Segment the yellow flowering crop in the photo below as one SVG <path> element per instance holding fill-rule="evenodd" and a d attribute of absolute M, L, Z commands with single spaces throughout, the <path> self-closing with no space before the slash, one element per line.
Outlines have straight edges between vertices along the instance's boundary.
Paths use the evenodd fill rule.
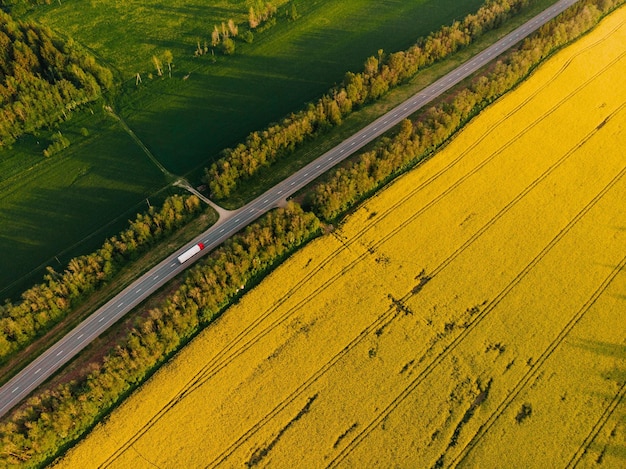
<path fill-rule="evenodd" d="M 564 467 L 570 462 L 623 466 L 626 443 L 625 397 L 626 363 L 626 99 L 626 8 L 605 19 L 598 28 L 545 63 L 522 85 L 482 113 L 440 153 L 368 201 L 336 229 L 297 253 L 199 336 L 58 463 L 58 467 L 286 467 L 313 468 L 338 465 L 344 467 Z"/>

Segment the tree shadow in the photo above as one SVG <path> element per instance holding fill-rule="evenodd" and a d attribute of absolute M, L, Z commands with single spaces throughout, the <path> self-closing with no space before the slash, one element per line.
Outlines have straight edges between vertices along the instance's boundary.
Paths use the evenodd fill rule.
<path fill-rule="evenodd" d="M 432 28 L 435 17 L 442 20 L 436 24 L 448 24 L 460 8 L 452 2 L 443 6 L 433 1 L 430 5 L 404 4 L 379 6 L 367 5 L 346 16 L 345 6 L 333 3 L 325 8 L 310 6 L 311 12 L 304 11 L 295 28 L 282 20 L 268 32 L 258 35 L 251 49 L 239 42 L 234 56 L 217 55 L 215 64 L 206 56 L 190 59 L 197 39 L 209 39 L 213 23 L 211 18 L 199 37 L 195 31 L 182 27 L 171 35 L 148 34 L 140 40 L 159 49 L 181 50 L 181 44 L 170 39 L 176 37 L 190 43 L 189 57 L 176 61 L 175 78 L 179 85 L 165 83 L 145 92 L 155 95 L 154 102 L 145 102 L 140 110 L 124 116 L 130 126 L 169 170 L 177 174 L 184 174 L 214 161 L 222 150 L 240 143 L 250 132 L 263 129 L 294 111 L 302 109 L 307 102 L 315 101 L 333 85 L 342 81 L 347 71 L 361 72 L 365 59 L 379 50 L 392 51 L 408 48 L 421 35 L 426 35 Z M 147 6 L 166 15 L 200 15 L 207 18 L 229 17 L 236 13 L 236 8 L 218 11 L 195 5 Z M 330 19 L 334 13 L 345 20 Z M 460 9 L 473 10 L 469 4 Z M 396 14 L 399 7 L 406 15 Z M 189 71 L 191 75 L 183 82 Z"/>
<path fill-rule="evenodd" d="M 148 89 L 150 104 L 124 116 L 127 123 L 169 170 L 177 174 L 183 174 L 201 165 L 208 165 L 217 158 L 222 150 L 243 141 L 250 132 L 266 128 L 270 123 L 280 121 L 294 110 L 302 109 L 307 101 L 313 101 L 329 88 L 327 83 L 318 81 L 308 73 L 301 73 L 301 78 L 295 79 L 286 70 L 288 59 L 251 57 L 232 57 L 233 63 L 225 64 L 213 73 L 206 70 L 192 73 L 188 80 L 184 81 L 179 77 L 164 80 L 152 89 Z M 238 68 L 238 61 L 246 61 L 246 66 Z"/>
<path fill-rule="evenodd" d="M 626 359 L 626 345 L 610 343 L 600 341 L 585 339 L 578 339 L 567 342 L 571 345 L 591 352 L 595 354 L 618 359 Z M 622 295 L 621 298 L 626 298 Z"/>

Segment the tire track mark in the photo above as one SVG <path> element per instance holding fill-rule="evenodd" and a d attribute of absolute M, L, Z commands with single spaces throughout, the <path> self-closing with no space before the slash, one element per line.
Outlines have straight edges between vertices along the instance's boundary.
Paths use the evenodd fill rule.
<path fill-rule="evenodd" d="M 533 364 L 516 385 L 484 423 L 481 426 L 474 436 L 457 456 L 452 460 L 451 465 L 455 466 L 463 462 L 467 457 L 471 451 L 481 440 L 515 399 L 526 387 L 537 374 L 543 365 L 556 350 L 560 346 L 563 341 L 603 294 L 618 274 L 623 270 L 626 265 L 626 255 L 602 282 L 589 298 L 568 322 L 546 349 L 542 352 L 537 361 Z M 613 400 L 612 403 L 621 399 L 620 394 L 625 388 L 625 384 Z M 605 416 L 606 409 L 601 418 Z M 581 448 L 585 447 L 584 443 Z"/>
<path fill-rule="evenodd" d="M 261 428 L 272 418 L 288 405 L 313 384 L 328 370 L 367 336 L 384 324 L 387 319 L 395 313 L 395 307 L 391 307 L 368 326 L 344 348 L 260 421 L 251 428 L 213 461 L 209 464 L 209 468 L 222 462 L 242 444 Z M 542 181 L 569 158 L 598 132 L 597 127 L 586 136 L 566 153 L 497 214 L 467 241 L 447 258 L 428 276 L 433 278 L 463 252 L 514 206 L 534 189 Z M 607 122 L 626 107 L 626 102 L 619 109 L 613 112 Z M 403 302 L 415 295 L 411 292 L 403 297 L 400 301 Z"/>
<path fill-rule="evenodd" d="M 338 454 L 327 466 L 328 468 L 335 467 L 345 459 L 370 433 L 418 387 L 446 357 L 460 345 L 463 341 L 498 305 L 523 279 L 559 242 L 605 195 L 626 173 L 626 166 L 575 216 L 509 284 L 487 306 L 484 310 L 480 312 L 462 332 L 458 334 L 450 344 L 446 346 L 442 352 L 418 374 L 404 390 L 398 395 L 345 447 Z"/>
<path fill-rule="evenodd" d="M 568 468 L 573 468 L 577 467 L 579 463 L 587 452 L 588 449 L 604 426 L 620 405 L 626 395 L 626 383 L 624 383 L 604 411 L 596 423 L 579 448 L 572 457 L 565 467 Z"/>
<path fill-rule="evenodd" d="M 100 466 L 105 468 L 114 461 L 181 400 L 196 389 L 248 349 L 308 302 L 331 285 L 368 256 L 365 252 L 338 273 L 288 311 L 289 315 L 284 315 L 246 342 L 237 350 L 229 355 L 225 355 L 245 339 L 246 335 L 253 330 L 283 304 L 296 292 L 340 254 L 362 238 L 364 234 L 379 224 L 398 207 L 406 202 L 417 193 L 434 182 L 459 162 L 473 149 L 499 127 L 502 122 L 522 109 L 536 96 L 568 68 L 574 58 L 574 55 L 554 76 L 551 80 L 537 90 L 528 98 L 513 109 L 499 122 L 445 167 L 418 186 L 400 200 L 387 209 L 376 221 L 358 232 L 349 242 L 345 243 L 342 248 L 331 255 L 305 277 L 265 314 L 260 316 L 243 330 L 196 375 L 187 383 L 179 393 L 175 396 L 129 440 Z M 372 246 L 378 247 L 392 237 L 441 200 L 503 152 L 507 148 L 546 118 L 626 55 L 625 51 L 608 65 L 601 69 L 556 104 L 536 121 L 530 124 L 504 145 L 442 193 Z M 442 271 L 442 266 L 437 272 Z"/>

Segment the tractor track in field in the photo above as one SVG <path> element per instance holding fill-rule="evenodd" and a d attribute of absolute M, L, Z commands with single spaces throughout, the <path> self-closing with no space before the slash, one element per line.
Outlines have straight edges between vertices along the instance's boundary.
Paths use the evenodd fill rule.
<path fill-rule="evenodd" d="M 103 465 L 104 468 L 113 462 L 181 400 L 201 386 L 208 380 L 251 347 L 263 337 L 281 324 L 312 299 L 328 288 L 337 280 L 367 257 L 367 253 L 362 254 L 293 307 L 251 338 L 245 336 L 250 333 L 283 304 L 291 296 L 338 256 L 342 252 L 360 240 L 364 234 L 379 224 L 392 212 L 416 194 L 437 180 L 451 169 L 492 132 L 497 129 L 499 123 L 445 167 L 390 207 L 371 224 L 360 231 L 338 251 L 326 258 L 320 265 L 301 280 L 281 300 L 242 331 L 208 363 L 152 418 L 129 440 L 112 455 Z M 511 145 L 512 139 L 490 155 L 477 166 L 454 183 L 446 190 L 376 243 L 373 247 L 379 246 L 392 237 L 441 200 Z M 599 71 L 561 100 L 546 113 L 518 133 L 514 138 L 515 141 L 532 129 L 609 68 L 609 65 Z M 432 272 L 431 277 L 438 273 L 489 228 L 484 226 L 482 230 L 459 248 Z M 355 345 L 372 331 L 377 329 L 396 310 L 392 308 L 365 329 L 366 333 L 358 336 Z M 523 108 L 550 83 L 546 83 L 506 115 L 510 117 Z M 565 71 L 574 57 L 572 57 L 555 75 L 552 81 Z M 510 202 L 505 211 L 498 214 L 498 219 L 522 198 L 518 196 L 517 200 Z M 524 192 L 527 193 L 540 182 L 536 181 Z M 610 63 L 622 59 L 626 52 Z M 491 219 L 489 226 L 497 220 Z M 555 170 L 556 165 L 548 171 Z"/>
<path fill-rule="evenodd" d="M 396 312 L 395 306 L 393 306 L 371 323 L 356 337 L 328 362 L 277 406 L 260 421 L 252 427 L 228 448 L 207 466 L 214 467 L 220 464 L 242 444 L 280 412 L 309 388 L 328 370 L 372 332 L 382 327 L 395 316 Z M 536 180 L 520 194 L 515 202 L 511 202 L 508 206 L 504 208 L 468 241 L 442 262 L 428 276 L 432 279 L 480 237 L 491 226 L 541 182 Z M 497 305 L 489 304 L 469 325 L 452 343 L 456 347 L 464 338 L 476 324 L 476 320 L 481 320 Z M 586 206 L 581 215 L 562 230 L 549 246 L 550 249 L 544 249 L 544 255 L 561 239 L 599 199 L 595 199 Z M 553 171 L 596 133 L 599 129 L 595 129 L 581 141 L 547 171 Z M 517 277 L 500 294 L 498 303 L 522 279 Z M 425 368 L 430 370 L 444 358 L 440 355 Z M 405 302 L 415 295 L 412 291 L 398 301 Z M 539 262 L 540 256 L 533 260 L 532 268 Z M 548 175 L 545 173 L 537 179 L 544 179 Z M 445 348 L 444 352 L 448 353 Z"/>
<path fill-rule="evenodd" d="M 617 183 L 626 173 L 626 166 L 575 216 L 509 284 L 492 300 L 486 305 L 485 309 L 478 314 L 465 329 L 454 338 L 435 359 L 428 364 L 400 393 L 367 425 L 355 436 L 327 466 L 329 468 L 338 466 L 374 429 L 414 391 L 450 353 L 456 349 L 470 333 L 474 330 L 523 279 L 559 242 Z M 620 269 L 613 271 L 609 277 L 611 281 Z"/>
<path fill-rule="evenodd" d="M 626 381 L 621 386 L 619 390 L 615 395 L 597 421 L 578 449 L 574 454 L 565 467 L 568 469 L 577 467 L 579 463 L 599 433 L 613 414 L 622 403 L 626 395 Z M 625 267 L 622 264 L 622 269 Z"/>
<path fill-rule="evenodd" d="M 584 304 L 568 322 L 546 349 L 542 353 L 512 390 L 499 405 L 494 413 L 489 416 L 469 442 L 450 463 L 455 466 L 463 462 L 472 450 L 492 427 L 514 400 L 527 386 L 536 375 L 543 365 L 557 349 L 573 329 L 593 306 L 611 284 L 614 279 L 626 266 L 626 258 L 625 256 L 603 281 Z M 581 447 L 567 466 L 572 467 L 572 463 L 578 456 L 583 454 L 590 441 L 592 441 L 602 425 L 598 426 L 601 422 L 605 422 L 615 409 L 626 392 L 626 384 L 624 384 L 604 412 Z"/>

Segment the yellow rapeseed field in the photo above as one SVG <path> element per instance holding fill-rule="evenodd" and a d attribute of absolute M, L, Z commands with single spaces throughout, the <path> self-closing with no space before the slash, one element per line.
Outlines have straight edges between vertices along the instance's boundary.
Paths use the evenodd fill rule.
<path fill-rule="evenodd" d="M 626 8 L 605 19 L 597 29 L 550 59 L 521 86 L 481 114 L 439 154 L 368 201 L 339 228 L 301 250 L 199 336 L 60 461 L 56 467 L 170 468 L 177 467 L 464 467 L 623 467 L 626 463 L 626 269 L 626 48 Z"/>

